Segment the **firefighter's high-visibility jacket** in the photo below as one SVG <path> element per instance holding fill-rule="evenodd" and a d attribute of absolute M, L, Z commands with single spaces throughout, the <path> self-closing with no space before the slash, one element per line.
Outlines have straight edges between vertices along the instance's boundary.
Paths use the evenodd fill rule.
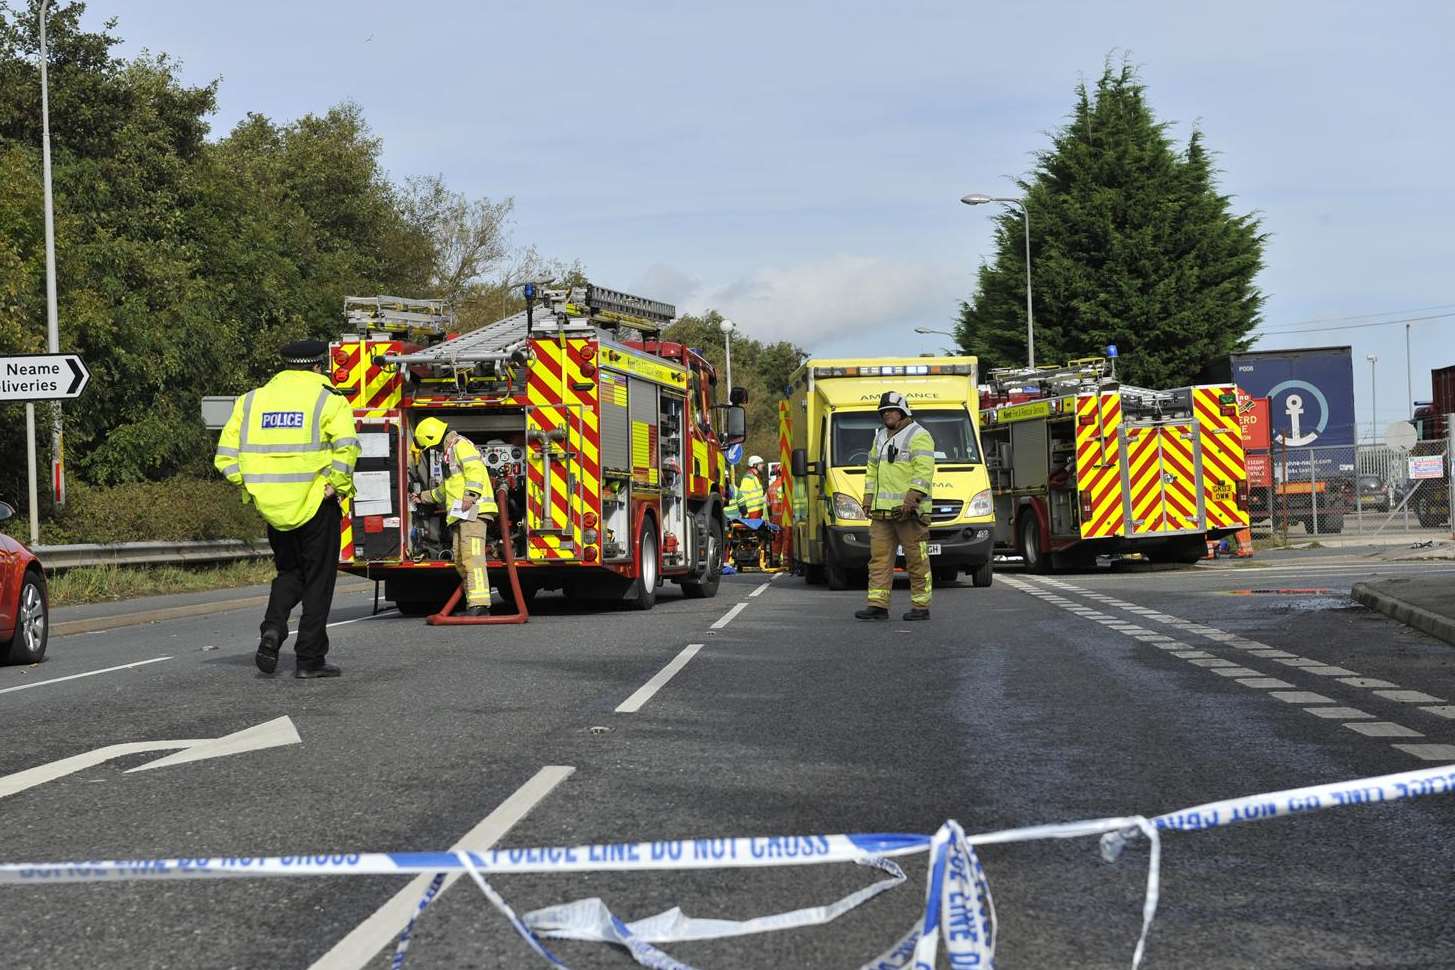
<path fill-rule="evenodd" d="M 312 519 L 323 501 L 325 484 L 331 484 L 340 497 L 354 494 L 353 469 L 361 449 L 349 402 L 335 391 L 326 376 L 310 371 L 289 370 L 281 372 L 266 384 L 238 398 L 220 437 L 214 464 L 229 481 L 242 487 L 267 523 L 281 532 L 296 528 Z"/>
<path fill-rule="evenodd" d="M 739 515 L 744 518 L 762 518 L 765 499 L 764 490 L 758 475 L 750 471 L 744 475 L 739 485 L 737 497 L 737 507 Z"/>
<path fill-rule="evenodd" d="M 443 442 L 445 481 L 433 490 L 429 497 L 435 503 L 449 509 L 468 492 L 477 496 L 477 515 L 497 515 L 498 509 L 486 466 L 477 447 L 466 437 L 453 432 Z M 446 518 L 449 525 L 459 520 L 456 516 L 451 515 Z"/>
<path fill-rule="evenodd" d="M 935 465 L 935 446 L 932 436 L 911 419 L 892 434 L 884 427 L 877 431 L 868 457 L 865 491 L 866 500 L 873 496 L 866 511 L 898 509 L 911 489 L 931 497 Z"/>

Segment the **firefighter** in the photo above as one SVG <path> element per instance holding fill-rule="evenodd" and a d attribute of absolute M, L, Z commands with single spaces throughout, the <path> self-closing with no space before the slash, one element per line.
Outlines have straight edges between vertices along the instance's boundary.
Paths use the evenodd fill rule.
<path fill-rule="evenodd" d="M 748 459 L 748 469 L 739 483 L 737 495 L 737 507 L 740 517 L 747 519 L 761 519 L 764 513 L 765 501 L 765 492 L 762 479 L 765 463 L 761 456 L 753 455 Z"/>
<path fill-rule="evenodd" d="M 296 638 L 296 678 L 337 677 L 341 669 L 325 661 L 329 645 L 326 629 L 334 591 L 339 554 L 341 510 L 339 500 L 354 494 L 353 469 L 361 447 L 348 401 L 334 389 L 324 371 L 328 347 L 322 341 L 306 340 L 289 344 L 280 352 L 286 368 L 264 385 L 238 398 L 220 437 L 214 464 L 229 482 L 242 487 L 243 502 L 253 504 L 266 523 L 277 574 L 272 583 L 255 658 L 256 667 L 267 675 L 276 670 L 280 649 L 288 634 L 290 611 L 301 602 L 302 614 Z"/>
<path fill-rule="evenodd" d="M 787 500 L 785 494 L 785 468 L 780 464 L 771 472 L 771 478 L 766 491 L 766 501 L 771 523 L 779 529 L 773 536 L 772 547 L 772 562 L 775 568 L 781 565 L 786 552 L 789 527 Z"/>
<path fill-rule="evenodd" d="M 901 393 L 889 390 L 881 396 L 878 409 L 884 426 L 876 432 L 867 463 L 864 505 L 870 516 L 870 556 L 867 607 L 854 613 L 857 618 L 867 620 L 887 619 L 893 581 L 897 545 L 903 548 L 911 585 L 911 609 L 902 616 L 905 621 L 928 620 L 932 586 L 927 544 L 930 519 L 929 508 L 922 503 L 931 496 L 935 466 L 935 448 L 932 436 L 912 419 L 910 405 Z"/>
<path fill-rule="evenodd" d="M 454 561 L 465 588 L 466 615 L 481 616 L 489 613 L 491 590 L 487 571 L 486 520 L 493 519 L 498 509 L 487 468 L 477 447 L 467 438 L 451 429 L 439 418 L 427 417 L 415 427 L 414 440 L 423 452 L 439 448 L 444 466 L 444 481 L 424 497 L 429 501 L 447 508 L 447 524 L 454 532 Z"/>

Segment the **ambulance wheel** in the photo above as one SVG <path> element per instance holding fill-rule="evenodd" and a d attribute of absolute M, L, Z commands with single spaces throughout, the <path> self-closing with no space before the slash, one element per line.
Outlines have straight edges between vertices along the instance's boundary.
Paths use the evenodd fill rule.
<path fill-rule="evenodd" d="M 994 575 L 993 562 L 988 562 L 973 568 L 971 571 L 972 582 L 974 587 L 981 588 L 991 587 Z"/>
<path fill-rule="evenodd" d="M 651 610 L 655 604 L 659 567 L 656 532 L 651 518 L 644 517 L 641 528 L 639 543 L 641 558 L 640 578 L 633 584 L 633 591 L 627 600 L 633 609 L 643 611 Z"/>
<path fill-rule="evenodd" d="M 937 586 L 942 587 L 954 585 L 958 581 L 959 573 L 958 567 L 948 566 L 950 567 L 938 567 L 933 570 L 933 576 L 934 582 Z"/>
<path fill-rule="evenodd" d="M 825 563 L 823 568 L 825 579 L 829 589 L 833 591 L 843 591 L 850 588 L 850 578 L 847 569 L 837 561 L 831 550 L 826 551 Z"/>
<path fill-rule="evenodd" d="M 1021 533 L 1021 546 L 1025 567 L 1029 572 L 1043 574 L 1049 572 L 1051 568 L 1050 556 L 1041 548 L 1039 523 L 1034 513 L 1028 512 L 1022 516 Z"/>
<path fill-rule="evenodd" d="M 684 596 L 688 598 L 712 598 L 717 594 L 721 578 L 723 531 L 722 522 L 714 518 L 710 524 L 706 543 L 707 571 L 702 581 L 684 581 L 681 585 Z"/>

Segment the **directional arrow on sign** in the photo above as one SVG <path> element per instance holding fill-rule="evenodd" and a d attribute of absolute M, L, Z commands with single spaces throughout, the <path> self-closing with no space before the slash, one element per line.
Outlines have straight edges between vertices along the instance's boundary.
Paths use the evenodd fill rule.
<path fill-rule="evenodd" d="M 74 354 L 39 354 L 35 355 L 0 357 L 0 401 L 27 401 L 66 400 L 78 398 L 88 384 L 91 375 L 81 358 Z"/>
<path fill-rule="evenodd" d="M 172 750 L 176 752 L 132 769 L 127 773 L 171 766 L 200 760 L 301 743 L 301 739 L 289 717 L 285 716 L 219 738 L 130 742 L 109 745 L 78 755 L 0 777 L 0 799 L 123 756 L 148 752 Z"/>

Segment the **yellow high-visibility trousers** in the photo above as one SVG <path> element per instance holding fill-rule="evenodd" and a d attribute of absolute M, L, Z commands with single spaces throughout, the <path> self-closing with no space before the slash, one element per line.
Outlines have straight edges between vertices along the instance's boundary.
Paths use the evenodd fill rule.
<path fill-rule="evenodd" d="M 914 607 L 929 607 L 932 594 L 931 570 L 928 553 L 929 526 L 918 519 L 903 519 L 873 518 L 870 523 L 870 556 L 867 599 L 870 606 L 888 607 L 892 590 L 897 546 L 903 547 L 911 588 L 911 602 Z"/>
<path fill-rule="evenodd" d="M 464 587 L 467 606 L 489 606 L 491 602 L 491 591 L 487 568 L 486 524 L 483 519 L 457 521 L 454 526 L 454 558 L 456 570 L 460 573 Z"/>

